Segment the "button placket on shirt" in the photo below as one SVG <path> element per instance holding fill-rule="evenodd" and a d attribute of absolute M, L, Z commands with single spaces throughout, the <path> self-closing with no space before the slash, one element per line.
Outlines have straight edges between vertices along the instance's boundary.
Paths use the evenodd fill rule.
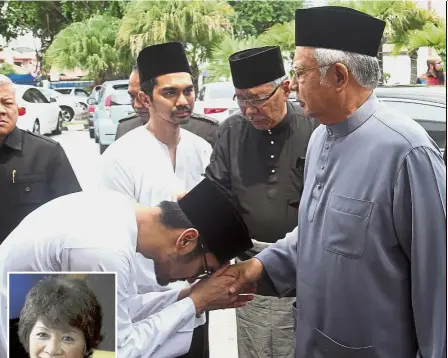
<path fill-rule="evenodd" d="M 273 160 L 277 159 L 278 153 L 276 153 L 277 148 L 275 147 L 276 141 L 272 137 L 272 131 L 267 129 L 268 136 L 267 138 L 269 151 L 268 149 L 269 156 L 268 160 L 269 166 L 268 164 L 269 176 L 269 182 L 273 184 L 268 190 L 268 197 L 271 202 L 275 199 L 277 188 L 276 190 L 277 181 L 276 177 L 277 173 L 277 169 L 276 167 L 277 163 Z"/>
<path fill-rule="evenodd" d="M 320 170 L 316 174 L 316 180 L 315 189 L 312 191 L 316 199 L 319 199 L 325 184 L 324 175 L 325 170 L 329 156 L 330 150 L 336 138 L 335 138 L 331 129 L 327 128 L 327 136 L 320 156 L 318 165 Z"/>

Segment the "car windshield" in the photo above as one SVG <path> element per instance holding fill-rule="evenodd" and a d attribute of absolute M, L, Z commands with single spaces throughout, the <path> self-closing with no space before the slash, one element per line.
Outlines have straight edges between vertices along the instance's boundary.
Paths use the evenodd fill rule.
<path fill-rule="evenodd" d="M 127 91 L 116 91 L 111 95 L 111 99 L 112 105 L 131 105 L 131 99 Z"/>
<path fill-rule="evenodd" d="M 70 94 L 72 90 L 70 89 L 57 89 L 57 88 L 54 90 L 62 94 L 66 94 L 66 95 Z"/>
<path fill-rule="evenodd" d="M 235 88 L 231 85 L 226 83 L 222 83 L 222 84 L 212 86 L 207 90 L 209 91 L 208 95 L 209 99 L 218 99 L 225 98 L 232 99 L 235 93 Z"/>

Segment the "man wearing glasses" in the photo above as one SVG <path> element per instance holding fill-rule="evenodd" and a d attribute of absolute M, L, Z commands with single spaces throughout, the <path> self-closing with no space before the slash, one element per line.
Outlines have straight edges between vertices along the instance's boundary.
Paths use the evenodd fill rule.
<path fill-rule="evenodd" d="M 305 113 L 314 117 L 322 124 L 313 133 L 307 151 L 305 181 L 296 229 L 252 259 L 229 268 L 224 274 L 237 278 L 241 284 L 258 280 L 262 273 L 267 273 L 280 295 L 295 286 L 297 296 L 295 358 L 334 358 L 365 357 L 374 358 L 445 357 L 447 344 L 446 317 L 446 169 L 439 149 L 423 127 L 408 117 L 380 102 L 374 93 L 380 74 L 377 56 L 385 26 L 383 21 L 349 8 L 332 6 L 296 10 L 295 27 L 296 49 L 294 63 L 296 72 L 292 84 Z"/>
<path fill-rule="evenodd" d="M 443 60 L 439 57 L 432 57 L 427 60 L 427 72 L 420 76 L 417 80 L 417 84 L 424 84 L 432 86 L 437 85 L 444 85 L 446 80 L 446 74 L 443 69 Z"/>
<path fill-rule="evenodd" d="M 255 240 L 253 249 L 238 256 L 238 260 L 246 260 L 283 237 L 297 225 L 297 209 L 303 187 L 303 176 L 305 156 L 309 139 L 317 123 L 305 116 L 299 107 L 288 101 L 289 83 L 286 76 L 279 46 L 270 46 L 250 49 L 233 54 L 229 59 L 235 91 L 235 98 L 242 112 L 235 114 L 223 122 L 218 141 L 211 158 L 211 162 L 206 171 L 206 176 L 222 185 L 237 202 L 250 233 Z M 248 358 L 293 357 L 294 322 L 291 313 L 295 293 L 291 292 L 279 300 L 268 279 L 259 281 L 256 298 L 243 308 L 237 310 L 238 348 L 240 357 Z"/>

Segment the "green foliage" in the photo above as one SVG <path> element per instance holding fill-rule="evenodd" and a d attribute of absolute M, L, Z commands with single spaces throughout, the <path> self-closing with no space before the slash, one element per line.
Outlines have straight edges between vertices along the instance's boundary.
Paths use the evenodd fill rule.
<path fill-rule="evenodd" d="M 220 43 L 225 34 L 230 33 L 232 26 L 229 20 L 234 10 L 225 2 L 212 0 L 208 1 L 196 0 L 187 1 L 177 0 L 170 1 L 136 1 L 128 4 L 119 32 L 118 41 L 120 45 L 130 47 L 135 56 L 145 46 L 172 41 L 179 41 L 185 45 L 195 81 L 196 88 L 199 74 L 199 65 L 211 57 L 213 47 Z"/>
<path fill-rule="evenodd" d="M 281 49 L 285 59 L 291 64 L 294 57 L 295 49 L 295 25 L 294 21 L 292 21 L 287 23 L 274 25 L 261 35 L 259 37 L 259 42 L 261 46 L 278 45 Z"/>
<path fill-rule="evenodd" d="M 74 22 L 81 21 L 95 14 L 100 14 L 121 17 L 124 11 L 125 3 L 121 1 L 71 1 L 64 0 L 60 1 L 6 1 L 0 2 L 0 6 L 5 4 L 5 9 L 0 15 L 0 33 L 8 41 L 26 33 L 30 32 L 42 41 L 42 51 L 46 50 L 58 32 Z"/>
<path fill-rule="evenodd" d="M 16 73 L 13 66 L 11 64 L 7 63 L 4 63 L 0 64 L 0 74 L 6 75 L 10 74 L 14 74 Z"/>
<path fill-rule="evenodd" d="M 206 81 L 210 82 L 219 81 L 221 77 L 228 79 L 231 77 L 230 69 L 228 60 L 231 55 L 236 52 L 255 47 L 259 46 L 260 44 L 256 38 L 252 37 L 245 39 L 238 39 L 231 36 L 227 35 L 220 44 L 214 47 L 212 53 L 211 60 L 208 67 L 209 69 L 209 76 Z"/>
<path fill-rule="evenodd" d="M 229 1 L 229 4 L 235 9 L 235 15 L 232 19 L 232 23 L 234 28 L 234 35 L 239 38 L 254 36 L 260 35 L 274 25 L 289 22 L 295 19 L 295 10 L 304 6 L 304 1 L 277 0 L 275 1 L 261 1 L 241 0 L 239 1 Z"/>
<path fill-rule="evenodd" d="M 438 55 L 442 58 L 444 63 L 446 64 L 446 45 L 447 41 L 446 36 L 446 27 L 445 22 L 442 22 L 438 25 L 431 23 L 426 24 L 423 29 L 413 31 L 409 36 L 408 47 L 410 51 L 415 50 L 421 47 L 431 47 L 435 49 Z"/>
<path fill-rule="evenodd" d="M 129 50 L 123 47 L 118 49 L 115 42 L 120 24 L 120 19 L 109 16 L 96 15 L 84 21 L 74 23 L 63 30 L 55 37 L 54 41 L 45 54 L 45 62 L 49 65 L 61 68 L 73 69 L 77 67 L 88 70 L 90 78 L 94 78 L 96 82 L 100 83 L 107 79 L 122 76 L 127 77 L 132 68 L 132 59 Z"/>

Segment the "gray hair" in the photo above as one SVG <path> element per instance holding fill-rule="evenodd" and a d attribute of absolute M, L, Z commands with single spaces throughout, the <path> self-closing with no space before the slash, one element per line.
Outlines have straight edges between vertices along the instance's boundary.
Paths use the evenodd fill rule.
<path fill-rule="evenodd" d="M 316 60 L 318 66 L 323 66 L 319 68 L 321 75 L 321 84 L 324 84 L 324 77 L 332 64 L 336 63 L 340 63 L 346 66 L 349 71 L 360 86 L 372 90 L 377 87 L 381 75 L 379 65 L 377 58 L 365 55 L 349 52 L 331 49 L 315 48 L 313 51 L 313 55 Z"/>
<path fill-rule="evenodd" d="M 0 86 L 5 85 L 13 85 L 13 83 L 11 79 L 5 75 L 1 74 L 0 75 Z"/>

